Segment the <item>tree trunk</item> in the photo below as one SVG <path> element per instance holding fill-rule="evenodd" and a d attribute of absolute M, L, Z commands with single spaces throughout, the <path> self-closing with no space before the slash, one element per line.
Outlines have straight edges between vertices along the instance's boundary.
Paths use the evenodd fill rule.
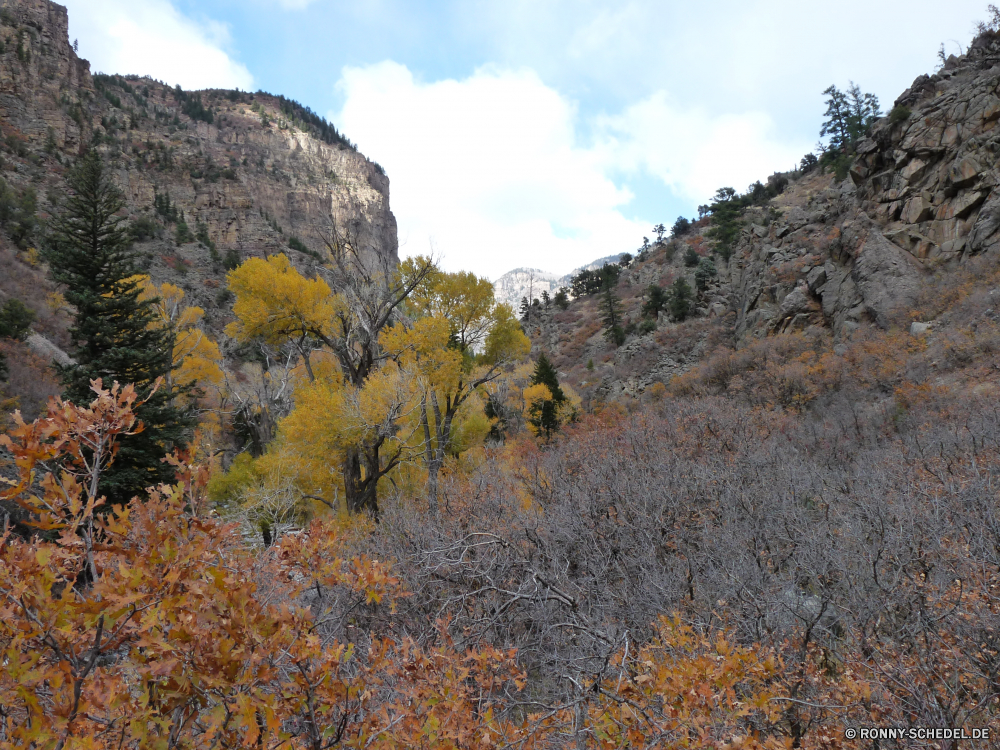
<path fill-rule="evenodd" d="M 362 503 L 363 489 L 360 453 L 358 448 L 352 447 L 347 450 L 343 464 L 343 476 L 347 509 L 352 514 L 360 512 Z"/>
<path fill-rule="evenodd" d="M 350 513 L 370 512 L 377 521 L 378 517 L 377 482 L 379 475 L 379 447 L 360 446 L 351 448 L 347 451 L 343 465 L 346 504 Z"/>
<path fill-rule="evenodd" d="M 436 518 L 438 514 L 438 490 L 437 475 L 440 467 L 436 465 L 435 460 L 436 451 L 432 442 L 427 409 L 426 393 L 421 400 L 421 419 L 424 435 L 424 443 L 425 461 L 428 472 L 427 489 L 430 514 Z"/>

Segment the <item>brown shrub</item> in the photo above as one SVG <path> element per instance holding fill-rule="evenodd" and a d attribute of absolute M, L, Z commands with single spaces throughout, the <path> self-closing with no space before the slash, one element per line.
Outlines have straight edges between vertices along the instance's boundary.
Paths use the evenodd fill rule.
<path fill-rule="evenodd" d="M 25 419 L 31 421 L 40 415 L 51 397 L 59 394 L 61 389 L 48 362 L 32 353 L 26 344 L 8 339 L 0 341 L 0 350 L 7 359 L 8 378 L 6 382 L 0 382 L 0 402 L 6 402 L 7 410 L 20 409 Z"/>

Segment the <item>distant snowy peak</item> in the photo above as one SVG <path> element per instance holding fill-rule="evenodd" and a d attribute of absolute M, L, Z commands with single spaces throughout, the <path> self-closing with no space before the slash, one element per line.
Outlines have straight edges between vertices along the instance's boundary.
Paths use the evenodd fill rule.
<path fill-rule="evenodd" d="M 621 257 L 621 253 L 598 259 L 586 265 L 575 269 L 569 274 L 561 276 L 538 269 L 528 268 L 516 268 L 500 276 L 494 283 L 494 290 L 496 301 L 510 303 L 516 310 L 523 298 L 534 299 L 540 298 L 543 291 L 553 294 L 561 287 L 570 285 L 573 276 L 583 270 L 594 270 L 607 264 L 617 262 Z"/>
<path fill-rule="evenodd" d="M 494 283 L 494 295 L 498 302 L 505 302 L 510 304 L 516 309 L 519 305 L 522 298 L 538 299 L 544 291 L 553 294 L 564 282 L 565 277 L 561 277 L 538 269 L 524 268 L 516 268 L 499 277 Z"/>

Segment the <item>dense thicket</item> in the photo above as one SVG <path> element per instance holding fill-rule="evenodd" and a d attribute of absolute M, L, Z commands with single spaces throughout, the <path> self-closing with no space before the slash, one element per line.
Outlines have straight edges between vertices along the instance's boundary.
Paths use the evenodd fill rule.
<path fill-rule="evenodd" d="M 1000 465 L 1000 416 L 989 401 L 955 400 L 900 415 L 859 407 L 846 397 L 829 404 L 822 417 L 807 418 L 737 406 L 730 400 L 668 401 L 656 410 L 630 415 L 614 408 L 543 452 L 527 445 L 513 458 L 495 454 L 474 478 L 443 489 L 453 522 L 429 527 L 408 503 L 395 504 L 383 515 L 383 533 L 368 539 L 361 549 L 401 561 L 400 576 L 413 595 L 389 621 L 411 632 L 444 615 L 469 644 L 485 642 L 515 647 L 532 683 L 528 702 L 549 707 L 585 700 L 586 675 L 599 674 L 631 645 L 654 637 L 657 617 L 675 611 L 700 631 L 734 628 L 740 642 L 778 647 L 799 699 L 810 703 L 809 665 L 818 663 L 839 679 L 864 675 L 872 691 L 868 708 L 893 724 L 942 726 L 985 725 L 996 721 L 1000 666 L 1000 524 L 993 488 Z M 815 706 L 785 727 L 792 735 L 824 716 L 849 724 L 852 707 Z"/>

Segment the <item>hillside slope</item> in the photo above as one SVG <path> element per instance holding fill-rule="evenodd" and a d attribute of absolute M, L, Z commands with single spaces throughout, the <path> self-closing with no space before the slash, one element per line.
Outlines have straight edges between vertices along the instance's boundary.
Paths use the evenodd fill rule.
<path fill-rule="evenodd" d="M 654 331 L 634 330 L 622 347 L 614 347 L 604 338 L 598 296 L 576 299 L 565 312 L 552 307 L 535 316 L 530 327 L 536 349 L 549 351 L 564 377 L 585 395 L 602 400 L 622 394 L 639 396 L 657 381 L 667 384 L 720 348 L 743 348 L 771 335 L 802 333 L 822 341 L 831 350 L 872 331 L 909 328 L 911 322 L 968 326 L 984 311 L 952 307 L 979 292 L 989 297 L 1000 252 L 1000 175 L 995 154 L 1000 146 L 1000 40 L 988 33 L 979 37 L 965 56 L 951 58 L 935 75 L 919 77 L 859 145 L 848 176 L 839 182 L 831 172 L 790 173 L 785 191 L 765 204 L 743 210 L 738 237 L 728 262 L 716 253 L 718 243 L 707 234 L 714 222 L 707 218 L 694 224 L 690 234 L 656 244 L 621 274 L 616 290 L 629 323 L 638 324 L 649 284 L 667 287 L 682 274 L 694 289 L 694 268 L 683 264 L 687 248 L 714 260 L 719 273 L 696 298 L 694 319 L 676 324 L 661 312 Z"/>

